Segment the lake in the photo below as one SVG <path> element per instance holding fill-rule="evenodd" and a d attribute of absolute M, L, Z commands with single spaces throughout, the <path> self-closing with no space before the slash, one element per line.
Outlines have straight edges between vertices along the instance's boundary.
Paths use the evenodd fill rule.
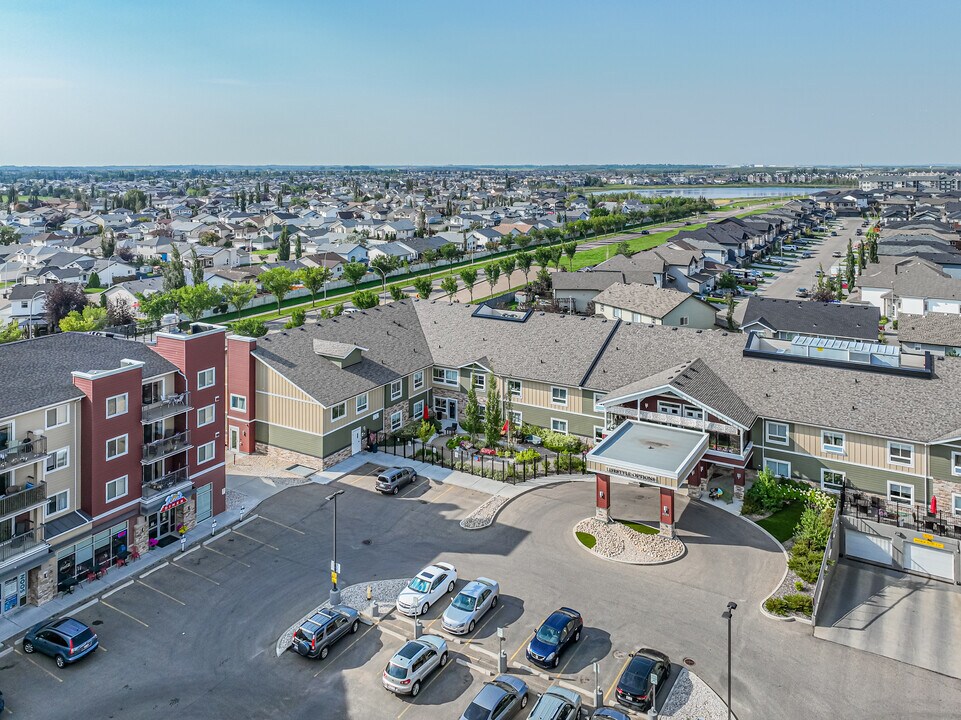
<path fill-rule="evenodd" d="M 634 192 L 645 195 L 660 196 L 703 197 L 707 199 L 752 198 L 777 197 L 791 195 L 801 195 L 805 196 L 826 189 L 823 187 L 784 186 L 744 187 L 705 186 L 681 186 L 672 188 L 656 189 L 648 189 L 640 186 L 636 188 L 613 190 L 608 191 L 600 190 L 595 194 L 621 194 Z"/>

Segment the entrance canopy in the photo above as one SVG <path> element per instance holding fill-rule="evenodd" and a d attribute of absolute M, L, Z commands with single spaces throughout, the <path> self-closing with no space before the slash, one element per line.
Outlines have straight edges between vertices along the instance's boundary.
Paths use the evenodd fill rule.
<path fill-rule="evenodd" d="M 703 455 L 708 443 L 708 433 L 638 421 L 625 421 L 613 432 L 592 449 L 587 456 L 587 470 L 643 483 L 668 488 L 678 488 L 685 484 L 689 475 Z"/>

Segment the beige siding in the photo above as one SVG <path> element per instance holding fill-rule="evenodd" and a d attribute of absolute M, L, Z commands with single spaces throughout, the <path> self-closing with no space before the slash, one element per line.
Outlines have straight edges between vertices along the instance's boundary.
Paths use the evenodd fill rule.
<path fill-rule="evenodd" d="M 367 394 L 368 398 L 368 407 L 358 414 L 356 410 L 357 396 L 346 400 L 346 415 L 335 422 L 332 418 L 332 407 L 324 408 L 324 420 L 327 432 L 331 432 L 350 424 L 359 418 L 367 416 L 377 412 L 382 412 L 384 407 L 385 387 L 381 386 L 370 390 Z"/>
<path fill-rule="evenodd" d="M 583 412 L 582 391 L 578 388 L 568 387 L 561 385 L 553 386 L 549 384 L 525 380 L 521 380 L 522 390 L 520 398 L 515 397 L 513 401 L 515 405 L 530 405 L 560 412 L 577 413 Z M 552 403 L 552 387 L 567 387 L 567 402 L 566 406 Z M 506 389 L 506 380 L 499 379 L 502 396 Z M 593 408 L 587 408 L 589 412 Z"/>
<path fill-rule="evenodd" d="M 258 360 L 256 368 L 256 416 L 259 421 L 319 435 L 324 432 L 324 408 L 304 392 L 268 366 Z"/>
<path fill-rule="evenodd" d="M 927 475 L 926 447 L 918 443 L 907 443 L 914 447 L 913 465 L 895 464 L 889 462 L 888 441 L 883 438 L 849 432 L 845 432 L 844 454 L 824 452 L 822 448 L 821 428 L 796 424 L 792 428 L 792 438 L 799 452 L 804 452 L 816 457 L 861 465 L 893 471 L 921 475 Z"/>

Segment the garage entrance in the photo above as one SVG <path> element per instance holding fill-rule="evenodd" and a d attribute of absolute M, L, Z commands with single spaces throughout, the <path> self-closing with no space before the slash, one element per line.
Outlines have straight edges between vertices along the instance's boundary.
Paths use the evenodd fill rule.
<path fill-rule="evenodd" d="M 905 543 L 903 562 L 904 568 L 909 571 L 930 575 L 954 582 L 955 578 L 955 557 L 953 552 L 921 544 Z"/>

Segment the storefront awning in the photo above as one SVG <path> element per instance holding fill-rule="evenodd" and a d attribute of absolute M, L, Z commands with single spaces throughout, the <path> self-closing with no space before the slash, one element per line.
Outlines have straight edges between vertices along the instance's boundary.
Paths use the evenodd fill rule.
<path fill-rule="evenodd" d="M 706 450 L 708 442 L 708 434 L 703 432 L 638 421 L 625 421 L 613 432 L 592 449 L 586 457 L 588 470 L 659 487 L 678 488 L 685 484 L 689 475 Z"/>

